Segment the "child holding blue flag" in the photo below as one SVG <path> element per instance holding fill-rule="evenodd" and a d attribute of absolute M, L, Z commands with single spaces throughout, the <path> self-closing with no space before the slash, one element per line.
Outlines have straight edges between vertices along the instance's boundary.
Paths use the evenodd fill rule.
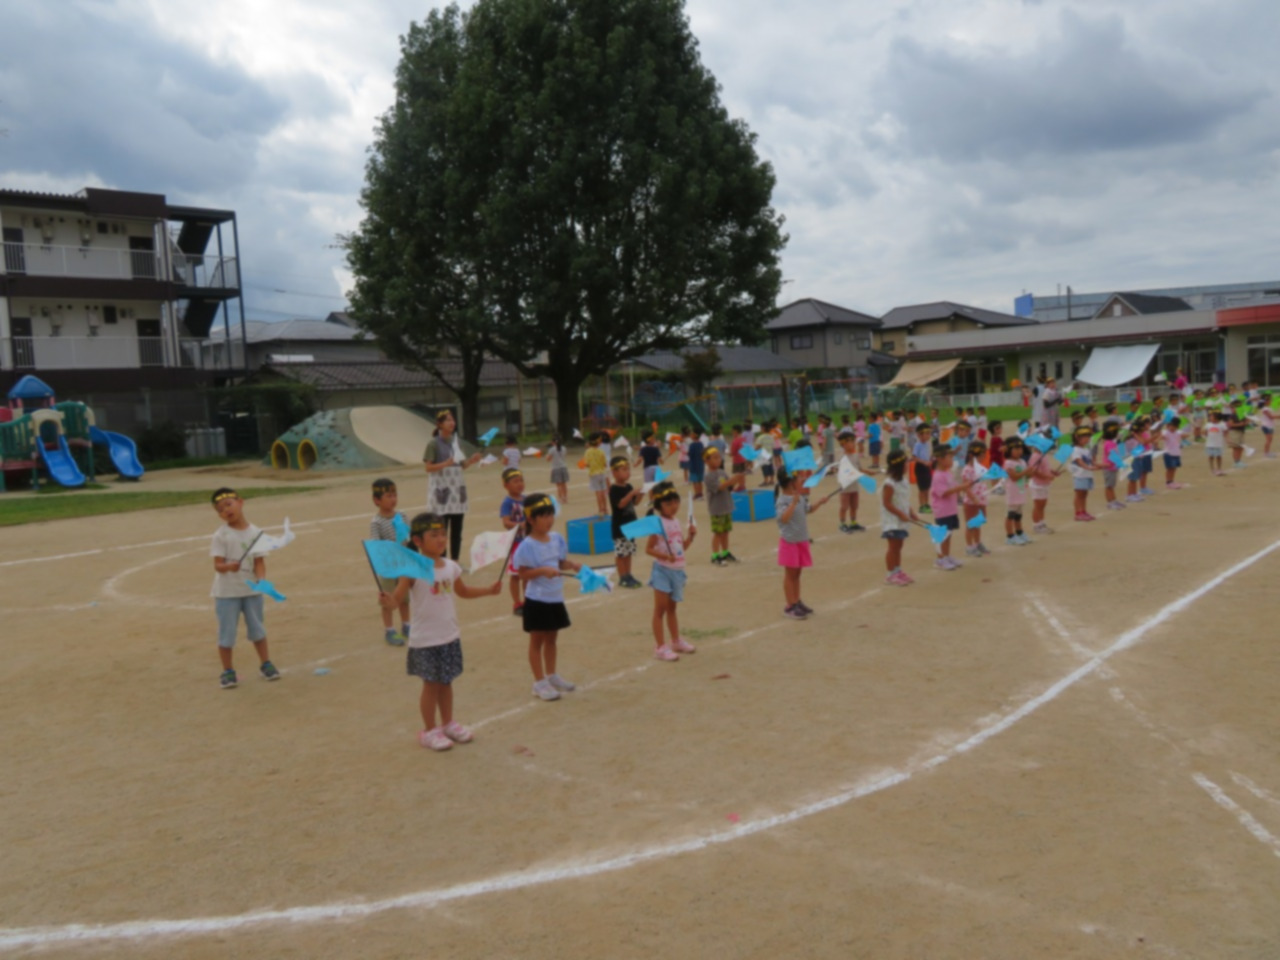
<path fill-rule="evenodd" d="M 522 472 L 516 468 L 508 468 L 503 471 L 501 478 L 506 494 L 499 508 L 500 521 L 505 530 L 515 530 L 513 545 L 513 550 L 523 538 L 525 522 L 523 511 L 523 499 L 525 484 Z M 510 587 L 514 615 L 519 616 L 523 615 L 522 588 L 517 569 L 512 561 L 507 572 L 511 574 Z"/>
<path fill-rule="evenodd" d="M 733 528 L 732 512 L 734 503 L 732 493 L 733 481 L 723 469 L 722 454 L 718 447 L 708 446 L 704 454 L 706 468 L 705 477 L 707 504 L 712 535 L 712 551 L 711 562 L 717 566 L 739 561 L 729 550 L 729 538 Z"/>
<path fill-rule="evenodd" d="M 1004 462 L 1002 466 L 1008 477 L 1005 487 L 1006 501 L 1006 520 L 1005 524 L 1007 545 L 1016 546 L 1028 545 L 1032 542 L 1025 534 L 1022 523 L 1024 509 L 1026 501 L 1025 480 L 1029 473 L 1025 459 L 1026 449 L 1024 442 L 1020 437 L 1014 436 L 1004 444 Z"/>
<path fill-rule="evenodd" d="M 650 491 L 653 513 L 661 525 L 661 534 L 650 534 L 645 552 L 654 559 L 650 583 L 654 591 L 654 604 L 652 627 L 655 645 L 654 658 L 663 661 L 678 661 L 680 653 L 694 653 L 696 648 L 680 635 L 677 610 L 678 604 L 683 601 L 685 585 L 687 581 L 685 551 L 692 543 L 696 535 L 696 527 L 690 522 L 687 531 L 682 530 L 677 516 L 680 506 L 680 495 L 674 484 L 662 480 Z M 664 643 L 664 623 L 671 640 Z"/>
<path fill-rule="evenodd" d="M 778 564 L 784 568 L 784 597 L 786 604 L 783 613 L 786 618 L 803 620 L 816 612 L 802 602 L 800 587 L 802 569 L 812 566 L 811 544 L 806 516 L 825 504 L 834 493 L 812 503 L 808 499 L 802 483 L 813 471 L 801 470 L 797 472 L 785 471 L 779 475 L 775 509 L 779 529 Z"/>
<path fill-rule="evenodd" d="M 906 477 L 908 457 L 904 449 L 890 452 L 886 461 L 887 476 L 881 492 L 881 537 L 886 540 L 886 584 L 898 586 L 908 586 L 915 581 L 902 570 L 901 560 L 904 541 L 908 537 L 907 524 L 921 522 L 917 513 L 910 508 L 910 484 Z M 921 430 L 929 430 L 922 425 Z"/>
<path fill-rule="evenodd" d="M 425 513 L 415 516 L 410 526 L 410 547 L 433 565 L 431 578 L 400 577 L 393 593 L 382 597 L 383 608 L 389 610 L 408 601 L 412 612 L 412 630 L 406 662 L 406 673 L 421 679 L 420 710 L 424 726 L 418 737 L 420 745 L 434 751 L 447 751 L 456 743 L 468 743 L 474 738 L 471 730 L 454 720 L 452 682 L 464 672 L 460 633 L 454 596 L 470 599 L 499 594 L 501 587 L 500 579 L 487 588 L 472 588 L 461 581 L 462 569 L 455 561 L 445 557 L 448 539 L 444 517 Z"/>
<path fill-rule="evenodd" d="M 1089 449 L 1090 428 L 1081 426 L 1073 433 L 1073 447 L 1070 454 L 1069 466 L 1073 481 L 1075 520 L 1083 523 L 1097 519 L 1087 511 L 1088 495 L 1094 485 L 1094 479 L 1092 475 L 1095 471 L 1103 469 L 1101 465 L 1095 463 Z"/>
<path fill-rule="evenodd" d="M 262 533 L 261 529 L 246 520 L 243 509 L 243 501 L 235 490 L 223 486 L 211 495 L 211 504 L 224 523 L 213 536 L 210 548 L 215 574 L 211 591 L 218 623 L 218 650 L 222 668 L 220 683 L 222 690 L 235 688 L 238 682 L 232 658 L 240 616 L 244 617 L 247 635 L 259 657 L 261 676 L 270 681 L 278 680 L 281 675 L 270 659 L 264 622 L 264 597 L 249 586 L 249 571 L 242 567 Z M 265 578 L 265 558 L 256 555 L 250 567 L 254 580 Z"/>
<path fill-rule="evenodd" d="M 396 484 L 388 478 L 378 478 L 372 483 L 372 498 L 377 511 L 370 521 L 370 539 L 404 543 L 407 539 L 408 524 L 397 510 L 398 494 Z M 384 640 L 388 645 L 402 646 L 410 633 L 410 608 L 407 600 L 399 606 L 401 628 L 398 633 L 393 627 L 393 611 L 380 603 L 379 607 L 384 628 Z M 381 594 L 390 594 L 396 589 L 396 581 L 379 576 L 378 581 Z"/>
<path fill-rule="evenodd" d="M 552 530 L 556 513 L 554 501 L 548 495 L 539 493 L 526 497 L 523 504 L 525 520 L 525 537 L 513 555 L 513 562 L 525 587 L 525 600 L 523 608 L 523 629 L 529 636 L 528 659 L 534 678 L 532 694 L 545 701 L 558 700 L 562 692 L 574 691 L 576 685 L 557 674 L 557 634 L 571 625 L 564 599 L 562 571 L 579 572 L 581 565 L 568 559 L 567 545 L 563 537 Z"/>
<path fill-rule="evenodd" d="M 966 448 L 965 463 L 960 475 L 961 484 L 966 486 L 963 501 L 963 512 L 965 523 L 966 555 L 971 557 L 980 558 L 991 553 L 982 542 L 982 527 L 969 524 L 980 514 L 985 514 L 988 504 L 989 492 L 987 483 L 983 478 L 987 470 L 981 461 L 987 450 L 986 444 L 976 439 L 969 442 Z"/>

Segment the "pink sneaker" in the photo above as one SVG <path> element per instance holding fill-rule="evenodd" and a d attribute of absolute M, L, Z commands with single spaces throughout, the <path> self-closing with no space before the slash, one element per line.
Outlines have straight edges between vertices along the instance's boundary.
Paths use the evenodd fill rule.
<path fill-rule="evenodd" d="M 682 653 L 691 654 L 696 652 L 696 647 L 683 638 L 678 638 L 670 645 L 672 649 L 678 653 Z"/>
<path fill-rule="evenodd" d="M 1171 483 L 1167 483 L 1166 488 L 1170 490 L 1178 490 L 1183 489 L 1184 485 L 1176 482 Z"/>
<path fill-rule="evenodd" d="M 436 751 L 447 751 L 453 746 L 453 742 L 445 733 L 442 728 L 435 728 L 431 730 L 420 731 L 419 740 L 421 746 Z"/>
<path fill-rule="evenodd" d="M 907 586 L 914 581 L 904 573 L 899 571 L 887 576 L 885 580 L 886 584 L 898 586 Z"/>
<path fill-rule="evenodd" d="M 908 575 L 903 571 L 899 571 L 897 575 L 902 585 L 909 585 L 915 582 L 913 578 Z"/>
<path fill-rule="evenodd" d="M 463 725 L 456 721 L 452 721 L 442 728 L 443 733 L 453 742 L 462 744 L 471 742 L 473 739 L 473 734 L 471 730 Z"/>
<path fill-rule="evenodd" d="M 677 661 L 679 658 L 678 654 L 669 646 L 665 644 L 656 648 L 654 652 L 654 658 L 663 661 Z"/>

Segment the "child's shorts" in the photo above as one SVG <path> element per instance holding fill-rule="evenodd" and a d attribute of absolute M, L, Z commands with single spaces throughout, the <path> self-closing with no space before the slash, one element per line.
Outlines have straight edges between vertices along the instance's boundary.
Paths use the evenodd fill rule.
<path fill-rule="evenodd" d="M 1006 514 L 1006 519 L 1011 521 L 1018 522 L 1022 520 L 1023 515 L 1021 510 L 1008 510 Z"/>
<path fill-rule="evenodd" d="M 626 538 L 615 538 L 614 543 L 615 555 L 620 558 L 631 557 L 636 553 L 637 547 L 634 540 Z"/>
<path fill-rule="evenodd" d="M 1220 445 L 1206 445 L 1205 450 L 1206 455 L 1211 458 L 1221 458 L 1224 453 L 1224 447 Z"/>
<path fill-rule="evenodd" d="M 701 484 L 704 480 L 705 473 L 704 469 L 700 467 L 696 468 L 691 466 L 689 470 L 689 482 L 695 484 Z"/>
<path fill-rule="evenodd" d="M 929 491 L 931 487 L 932 476 L 932 472 L 931 468 L 922 466 L 918 463 L 915 468 L 915 475 L 917 488 L 921 491 Z"/>
<path fill-rule="evenodd" d="M 1104 470 L 1103 473 L 1104 486 L 1108 489 L 1113 489 L 1116 487 L 1118 479 L 1118 470 Z"/>
<path fill-rule="evenodd" d="M 959 517 L 957 513 L 952 515 L 943 517 L 935 517 L 936 524 L 945 527 L 949 530 L 955 531 L 959 529 Z"/>
<path fill-rule="evenodd" d="M 604 473 L 589 475 L 589 489 L 594 492 L 606 492 L 609 484 L 609 479 L 608 475 Z"/>
<path fill-rule="evenodd" d="M 646 466 L 643 469 L 643 479 L 646 484 L 655 482 L 658 465 Z"/>
<path fill-rule="evenodd" d="M 398 579 L 394 578 L 389 578 L 378 576 L 377 579 L 381 592 L 388 594 L 392 594 L 398 586 Z"/>
<path fill-rule="evenodd" d="M 683 602 L 685 585 L 687 581 L 686 571 L 682 569 L 674 569 L 655 563 L 652 568 L 649 586 L 659 592 L 668 594 L 674 603 Z"/>
<path fill-rule="evenodd" d="M 567 467 L 558 467 L 551 470 L 550 483 L 554 485 L 565 484 L 570 483 L 570 475 Z"/>
<path fill-rule="evenodd" d="M 793 543 L 780 539 L 778 549 L 778 565 L 788 568 L 806 568 L 812 566 L 811 548 L 809 542 Z"/>
<path fill-rule="evenodd" d="M 1093 489 L 1094 485 L 1094 478 L 1090 477 L 1077 477 L 1073 479 L 1073 489 L 1076 491 L 1089 491 Z"/>
<path fill-rule="evenodd" d="M 410 647 L 407 651 L 406 668 L 407 674 L 432 683 L 449 684 L 463 673 L 463 659 L 460 638 L 445 644 L 427 647 Z"/>
<path fill-rule="evenodd" d="M 877 457 L 881 454 L 883 447 L 882 441 L 872 441 L 869 445 L 869 452 L 872 457 Z"/>
<path fill-rule="evenodd" d="M 905 540 L 908 536 L 908 531 L 904 530 L 890 530 L 882 532 L 881 536 L 883 539 L 894 540 Z"/>
<path fill-rule="evenodd" d="M 711 515 L 711 532 L 714 534 L 727 534 L 731 532 L 733 528 L 732 514 Z"/>
<path fill-rule="evenodd" d="M 1274 433 L 1274 428 L 1266 427 L 1265 426 L 1261 428 L 1262 433 L 1267 436 L 1272 436 Z"/>
<path fill-rule="evenodd" d="M 1044 501 L 1048 499 L 1050 486 L 1031 481 L 1029 487 L 1033 500 L 1038 501 Z"/>
<path fill-rule="evenodd" d="M 1244 430 L 1233 429 L 1226 432 L 1226 442 L 1228 446 L 1235 447 L 1240 447 L 1244 445 Z"/>
<path fill-rule="evenodd" d="M 565 604 L 561 602 L 548 602 L 533 600 L 526 597 L 522 612 L 522 626 L 525 633 L 542 632 L 554 632 L 568 628 L 571 624 Z"/>
<path fill-rule="evenodd" d="M 763 479 L 772 479 L 774 475 L 774 468 L 771 460 L 763 462 L 761 470 Z"/>
<path fill-rule="evenodd" d="M 248 638 L 252 643 L 267 639 L 264 623 L 264 595 L 255 594 L 246 597 L 215 598 L 215 610 L 218 622 L 218 646 L 227 649 L 233 648 L 236 641 L 239 619 L 243 613 Z"/>
<path fill-rule="evenodd" d="M 1166 470 L 1174 470 L 1182 467 L 1181 455 L 1164 454 L 1163 457 Z"/>
<path fill-rule="evenodd" d="M 742 463 L 732 463 L 732 474 L 746 474 L 748 471 L 748 464 L 744 462 Z"/>

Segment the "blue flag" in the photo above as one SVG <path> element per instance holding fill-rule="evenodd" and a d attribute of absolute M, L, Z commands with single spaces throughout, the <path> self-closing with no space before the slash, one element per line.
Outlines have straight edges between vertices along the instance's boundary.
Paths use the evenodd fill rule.
<path fill-rule="evenodd" d="M 1008 474 L 999 464 L 993 463 L 985 472 L 980 479 L 987 480 L 1001 480 L 1008 479 Z"/>
<path fill-rule="evenodd" d="M 794 450 L 786 451 L 783 455 L 785 467 L 789 473 L 795 473 L 801 471 L 812 471 L 817 469 L 812 447 L 802 447 Z"/>
<path fill-rule="evenodd" d="M 410 540 L 411 534 L 410 526 L 405 520 L 402 514 L 396 513 L 393 519 L 393 528 L 396 541 L 401 544 L 406 544 Z"/>
<path fill-rule="evenodd" d="M 408 577 L 434 583 L 434 562 L 418 553 L 390 541 L 374 540 L 364 540 L 363 545 L 376 575 L 389 579 L 397 579 L 401 577 Z"/>
<path fill-rule="evenodd" d="M 1110 452 L 1109 459 L 1117 471 L 1124 468 L 1128 462 L 1121 450 L 1117 448 Z"/>
<path fill-rule="evenodd" d="M 1063 444 L 1056 449 L 1054 453 L 1054 458 L 1060 463 L 1065 463 L 1071 458 L 1073 447 L 1068 444 Z"/>
<path fill-rule="evenodd" d="M 805 482 L 803 486 L 808 489 L 812 489 L 817 487 L 825 477 L 831 467 L 828 465 L 816 472 Z"/>
<path fill-rule="evenodd" d="M 287 599 L 284 595 L 280 593 L 270 581 L 266 580 L 252 581 L 247 579 L 246 584 L 254 591 L 269 597 L 277 602 L 282 602 Z"/>
<path fill-rule="evenodd" d="M 929 524 L 928 528 L 932 543 L 940 545 L 951 535 L 951 530 L 946 526 L 934 524 Z"/>
<path fill-rule="evenodd" d="M 607 576 L 601 574 L 591 567 L 585 565 L 580 568 L 577 578 L 580 584 L 582 594 L 589 594 L 601 589 L 611 593 L 612 587 Z"/>
<path fill-rule="evenodd" d="M 667 480 L 671 475 L 671 471 L 661 469 L 656 467 L 654 477 L 654 482 L 657 483 Z"/>
<path fill-rule="evenodd" d="M 987 523 L 985 512 L 981 511 L 967 522 L 967 528 L 972 529 L 976 529 L 981 527 Z"/>
<path fill-rule="evenodd" d="M 1049 437 L 1053 440 L 1058 440 L 1061 436 L 1060 430 L 1055 426 L 1050 426 L 1048 429 Z"/>
<path fill-rule="evenodd" d="M 1027 445 L 1043 454 L 1049 452 L 1053 447 L 1053 442 L 1049 439 L 1040 435 L 1032 435 L 1026 441 Z"/>
<path fill-rule="evenodd" d="M 486 447 L 490 445 L 493 440 L 499 435 L 499 429 L 495 427 L 491 429 L 481 436 L 478 439 L 481 444 Z"/>
<path fill-rule="evenodd" d="M 653 515 L 622 525 L 620 529 L 623 536 L 628 539 L 638 539 L 645 536 L 654 535 L 663 536 L 663 527 L 659 517 Z"/>
<path fill-rule="evenodd" d="M 958 449 L 961 443 L 960 437 L 953 435 L 949 442 L 949 445 L 952 450 Z"/>
<path fill-rule="evenodd" d="M 876 480 L 872 477 L 867 475 L 863 475 L 858 478 L 857 482 L 867 493 L 874 494 L 876 491 Z"/>

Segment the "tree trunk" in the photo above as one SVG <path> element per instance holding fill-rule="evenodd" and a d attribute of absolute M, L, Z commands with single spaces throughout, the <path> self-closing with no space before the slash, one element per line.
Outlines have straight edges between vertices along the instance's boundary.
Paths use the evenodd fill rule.
<path fill-rule="evenodd" d="M 578 404 L 578 390 L 581 382 L 575 379 L 571 384 L 552 377 L 556 387 L 556 397 L 557 415 L 556 419 L 557 429 L 563 437 L 572 437 L 574 428 L 579 426 L 581 419 Z M 584 437 L 588 431 L 583 430 Z"/>

